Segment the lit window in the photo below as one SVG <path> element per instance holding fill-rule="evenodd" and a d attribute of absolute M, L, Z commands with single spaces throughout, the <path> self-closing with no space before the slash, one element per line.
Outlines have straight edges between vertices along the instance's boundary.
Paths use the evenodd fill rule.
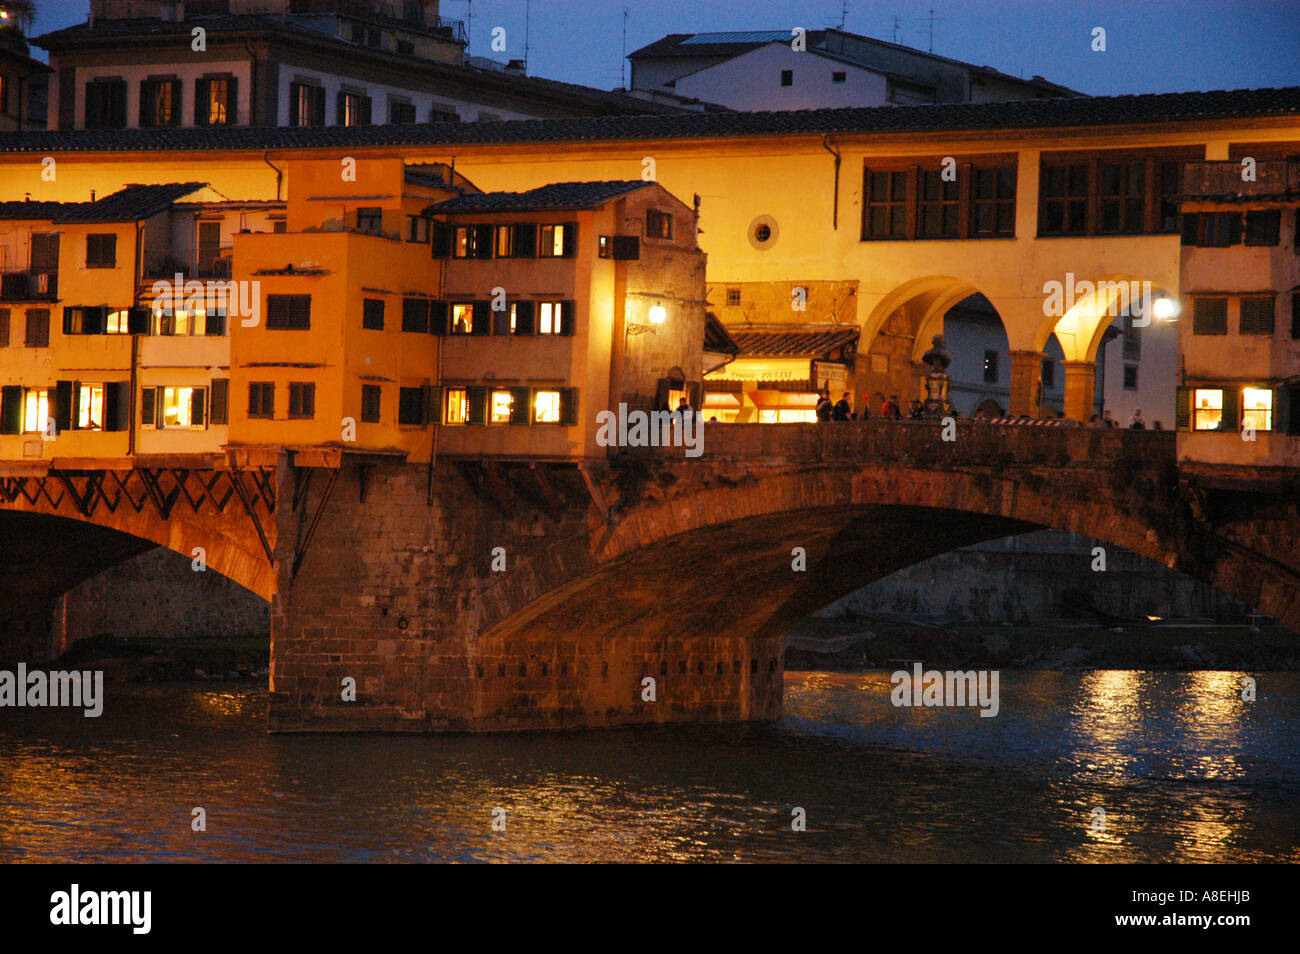
<path fill-rule="evenodd" d="M 513 394 L 508 390 L 492 390 L 491 395 L 489 423 L 510 423 L 513 405 Z"/>
<path fill-rule="evenodd" d="M 561 333 L 562 317 L 562 302 L 540 302 L 538 306 L 538 334 L 557 334 Z"/>
<path fill-rule="evenodd" d="M 542 225 L 540 229 L 539 250 L 538 254 L 542 257 L 560 257 L 564 256 L 565 236 L 565 225 Z"/>
<path fill-rule="evenodd" d="M 498 257 L 511 257 L 514 253 L 514 228 L 510 225 L 498 225 L 496 228 L 496 244 L 495 255 Z"/>
<path fill-rule="evenodd" d="M 129 310 L 111 310 L 107 316 L 105 329 L 107 334 L 128 334 L 128 326 Z"/>
<path fill-rule="evenodd" d="M 447 388 L 446 419 L 446 424 L 467 424 L 469 416 L 469 405 L 468 390 L 464 388 Z"/>
<path fill-rule="evenodd" d="M 1211 431 L 1219 429 L 1222 419 L 1224 393 L 1222 389 L 1194 389 L 1193 394 L 1194 417 L 1193 429 L 1200 431 Z"/>
<path fill-rule="evenodd" d="M 29 433 L 42 432 L 46 429 L 49 413 L 47 388 L 29 388 L 24 390 L 24 400 L 23 433 Z"/>
<path fill-rule="evenodd" d="M 454 229 L 453 257 L 460 258 L 468 258 L 473 256 L 475 233 L 473 228 L 462 226 Z"/>
<path fill-rule="evenodd" d="M 560 423 L 560 392 L 556 390 L 535 391 L 534 402 L 534 414 L 533 419 L 534 423 Z"/>
<path fill-rule="evenodd" d="M 189 387 L 165 387 L 160 389 L 162 393 L 162 427 L 180 427 L 203 426 L 202 412 L 206 389 Z"/>
<path fill-rule="evenodd" d="M 453 304 L 451 308 L 451 333 L 456 334 L 471 334 L 473 329 L 473 306 L 469 304 Z"/>
<path fill-rule="evenodd" d="M 77 417 L 75 425 L 78 429 L 101 429 L 103 422 L 103 384 L 82 384 L 77 395 Z"/>
<path fill-rule="evenodd" d="M 1242 391 L 1243 406 L 1242 415 L 1242 427 L 1252 427 L 1256 431 L 1271 431 L 1273 400 L 1273 393 L 1271 389 L 1255 388 L 1246 387 Z"/>

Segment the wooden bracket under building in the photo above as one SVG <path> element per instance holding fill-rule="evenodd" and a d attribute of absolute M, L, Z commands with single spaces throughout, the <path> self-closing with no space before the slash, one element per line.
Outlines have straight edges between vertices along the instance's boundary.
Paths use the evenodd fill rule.
<path fill-rule="evenodd" d="M 291 578 L 296 576 L 308 550 L 341 471 L 340 467 L 329 470 L 330 477 L 304 537 L 296 548 L 291 568 Z M 303 497 L 305 502 L 306 495 L 304 491 Z"/>
<path fill-rule="evenodd" d="M 578 462 L 577 467 L 583 478 L 592 501 L 605 523 L 609 523 L 610 519 L 609 509 L 585 462 Z"/>

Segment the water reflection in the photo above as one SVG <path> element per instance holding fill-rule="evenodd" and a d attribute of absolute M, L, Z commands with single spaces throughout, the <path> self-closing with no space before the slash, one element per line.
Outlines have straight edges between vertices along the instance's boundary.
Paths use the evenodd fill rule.
<path fill-rule="evenodd" d="M 1163 861 L 1300 861 L 1300 676 L 1259 673 L 1260 702 L 1240 701 L 1240 673 L 1002 672 L 1000 716 L 981 720 L 977 709 L 894 708 L 888 671 L 856 674 L 787 674 L 787 717 L 777 726 L 689 726 L 545 735 L 409 737 L 268 736 L 263 732 L 266 691 L 245 685 L 117 687 L 99 720 L 48 710 L 0 710 L 0 860 L 421 860 Z M 208 832 L 190 831 L 191 808 L 207 810 Z M 806 810 L 808 831 L 791 831 L 792 809 Z M 490 827 L 496 808 L 505 809 L 506 831 Z M 1098 807 L 1105 809 L 1105 827 L 1093 826 Z"/>

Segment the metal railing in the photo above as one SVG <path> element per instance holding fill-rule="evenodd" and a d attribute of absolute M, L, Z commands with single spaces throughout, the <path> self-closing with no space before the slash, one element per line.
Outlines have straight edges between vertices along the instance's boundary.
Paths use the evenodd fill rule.
<path fill-rule="evenodd" d="M 58 298 L 58 270 L 54 268 L 26 268 L 0 271 L 0 300 L 11 301 L 54 300 Z"/>

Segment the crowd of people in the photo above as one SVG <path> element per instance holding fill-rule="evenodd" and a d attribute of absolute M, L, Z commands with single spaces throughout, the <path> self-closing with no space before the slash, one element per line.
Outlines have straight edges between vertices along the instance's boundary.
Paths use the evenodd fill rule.
<path fill-rule="evenodd" d="M 844 392 L 838 402 L 832 402 L 829 388 L 823 388 L 819 394 L 815 409 L 816 418 L 820 422 L 828 422 L 873 419 L 865 396 L 860 413 L 853 411 L 850 392 Z M 905 413 L 896 394 L 883 399 L 877 417 L 886 420 L 924 420 L 924 403 L 918 399 L 912 399 Z M 1143 418 L 1141 408 L 1133 412 L 1128 428 L 1136 430 L 1164 430 L 1162 422 L 1158 420 L 1149 423 Z M 1088 423 L 1088 427 L 1117 428 L 1121 426 L 1114 418 L 1111 411 L 1107 410 L 1101 415 L 1093 414 Z M 982 411 L 975 414 L 975 420 L 988 420 Z M 953 417 L 959 420 L 964 416 L 954 410 Z M 1029 415 L 1020 415 L 1025 419 Z"/>

